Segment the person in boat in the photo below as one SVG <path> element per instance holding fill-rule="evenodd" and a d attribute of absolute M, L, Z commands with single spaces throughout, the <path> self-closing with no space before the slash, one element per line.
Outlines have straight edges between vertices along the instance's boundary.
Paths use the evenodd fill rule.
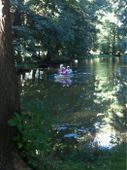
<path fill-rule="evenodd" d="M 68 67 L 67 65 L 66 72 L 67 75 L 72 74 L 72 70 L 69 65 Z"/>
<path fill-rule="evenodd" d="M 68 67 L 67 65 L 66 69 L 63 65 L 64 64 L 60 64 L 60 67 L 58 71 L 59 75 L 67 75 L 72 74 L 72 70 L 69 65 Z"/>
<path fill-rule="evenodd" d="M 60 67 L 58 71 L 59 75 L 66 75 L 66 68 L 62 65 L 64 64 L 60 64 Z"/>
<path fill-rule="evenodd" d="M 63 64 L 60 64 L 60 67 L 58 71 L 58 74 L 61 75 L 63 68 Z"/>
<path fill-rule="evenodd" d="M 66 68 L 64 66 L 62 69 L 61 75 L 66 75 L 67 73 Z"/>

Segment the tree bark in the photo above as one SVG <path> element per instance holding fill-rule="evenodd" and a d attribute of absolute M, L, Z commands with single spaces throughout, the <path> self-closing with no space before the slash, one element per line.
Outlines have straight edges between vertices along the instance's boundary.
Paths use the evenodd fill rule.
<path fill-rule="evenodd" d="M 10 3 L 9 5 L 9 0 L 0 0 L 0 170 L 11 170 L 15 169 L 12 166 L 11 162 L 12 156 L 11 158 L 12 148 L 12 139 L 13 133 L 12 129 L 8 126 L 8 119 L 10 119 L 14 112 L 18 112 L 19 110 L 19 101 L 18 86 L 14 61 L 13 54 L 12 42 L 11 31 L 11 25 L 9 9 Z"/>

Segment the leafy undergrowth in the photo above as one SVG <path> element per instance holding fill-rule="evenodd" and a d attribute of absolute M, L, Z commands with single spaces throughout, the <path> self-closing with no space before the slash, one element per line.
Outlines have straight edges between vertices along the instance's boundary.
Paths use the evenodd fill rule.
<path fill-rule="evenodd" d="M 66 145 L 62 145 L 55 148 L 55 144 L 53 142 L 52 126 L 55 122 L 50 114 L 44 113 L 41 101 L 36 101 L 28 102 L 30 103 L 23 106 L 29 109 L 25 110 L 24 114 L 17 114 L 8 122 L 12 126 L 16 126 L 18 130 L 19 134 L 15 137 L 15 141 L 20 152 L 23 158 L 33 169 L 40 170 L 126 170 L 126 144 L 122 144 L 117 146 L 111 150 L 99 150 L 99 148 L 90 149 L 87 147 L 80 149 L 77 146 L 75 149 L 75 143 L 70 148 L 69 153 Z M 60 151 L 64 151 L 63 155 Z M 66 151 L 63 149 L 66 148 Z"/>
<path fill-rule="evenodd" d="M 127 165 L 126 163 L 127 159 L 126 150 L 126 144 L 123 144 L 116 147 L 111 150 L 106 150 L 101 151 L 99 156 L 96 160 L 96 156 L 95 159 L 93 162 L 91 161 L 77 161 L 70 160 L 61 162 L 56 162 L 56 165 L 54 162 L 54 168 L 53 165 L 51 169 L 48 170 L 52 170 L 84 170 L 125 170 L 127 169 Z"/>

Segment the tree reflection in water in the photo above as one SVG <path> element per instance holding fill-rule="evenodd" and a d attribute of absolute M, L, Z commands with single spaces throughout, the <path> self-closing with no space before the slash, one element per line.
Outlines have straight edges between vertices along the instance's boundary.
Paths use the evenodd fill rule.
<path fill-rule="evenodd" d="M 24 79 L 23 84 L 24 82 L 22 97 L 28 98 L 28 101 L 37 98 L 43 102 L 45 112 L 50 112 L 50 113 L 59 117 L 59 127 L 61 127 L 61 124 L 68 124 L 68 127 L 64 126 L 65 130 L 62 137 L 73 136 L 77 136 L 77 140 L 85 143 L 89 135 L 93 135 L 91 138 L 93 143 L 97 143 L 102 147 L 108 147 L 110 148 L 117 143 L 125 141 L 126 128 L 127 100 L 127 69 L 126 64 L 121 61 L 110 58 L 108 59 L 98 58 L 96 59 L 88 60 L 88 59 L 81 62 L 79 61 L 78 65 L 74 66 L 75 72 L 74 77 L 68 80 L 63 80 L 58 83 L 54 82 L 54 80 L 48 78 L 51 74 L 43 73 L 38 76 L 34 77 L 28 73 Z M 70 128 L 72 125 L 76 127 L 71 132 Z M 69 88 L 62 88 L 61 85 L 64 86 L 69 86 Z M 83 133 L 80 131 L 85 132 L 85 136 L 83 139 Z M 86 136 L 86 129 L 89 130 Z M 32 77 L 34 80 L 33 82 Z M 99 126 L 96 125 L 99 124 Z M 78 135 L 75 134 L 78 133 Z"/>
<path fill-rule="evenodd" d="M 96 87 L 99 92 L 99 93 L 95 94 L 97 95 L 97 99 L 96 97 L 95 102 L 99 103 L 105 106 L 107 105 L 106 109 L 104 111 L 104 116 L 101 120 L 101 128 L 99 128 L 96 134 L 95 142 L 98 142 L 98 146 L 99 145 L 102 147 L 106 147 L 111 148 L 115 145 L 122 142 L 126 142 L 125 138 L 126 134 L 127 114 L 127 108 L 126 106 L 127 102 L 126 98 L 127 90 L 126 82 L 127 72 L 125 72 L 125 67 L 124 70 L 124 74 L 120 73 L 122 72 L 120 71 L 124 69 L 118 69 L 118 68 L 122 66 L 116 67 L 114 71 L 114 78 L 113 76 L 110 80 L 108 76 L 104 75 L 104 71 L 103 74 L 98 76 L 98 78 L 102 78 L 97 82 L 99 82 L 97 86 Z M 100 74 L 100 70 L 99 73 Z"/>

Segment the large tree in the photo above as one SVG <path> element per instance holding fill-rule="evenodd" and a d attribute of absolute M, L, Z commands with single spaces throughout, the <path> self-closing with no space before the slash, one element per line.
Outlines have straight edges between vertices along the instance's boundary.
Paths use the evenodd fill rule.
<path fill-rule="evenodd" d="M 95 25 L 97 18 L 95 14 L 98 5 L 96 2 L 87 0 L 86 1 L 82 0 L 79 1 L 75 0 L 42 0 L 44 1 L 36 0 L 29 0 L 22 2 L 22 0 L 14 1 L 16 0 L 11 0 L 12 4 L 12 13 L 14 17 L 13 28 L 14 37 L 13 42 L 15 50 L 15 56 L 21 56 L 25 59 L 31 55 L 35 59 L 39 59 L 45 56 L 47 63 L 50 63 L 59 60 L 66 60 L 85 56 L 95 43 L 96 39 L 96 30 Z M 22 19 L 24 19 L 23 23 L 17 24 L 17 18 L 19 22 Z"/>
<path fill-rule="evenodd" d="M 13 114 L 15 112 L 19 111 L 19 101 L 18 86 L 14 62 L 12 45 L 11 28 L 10 16 L 9 7 L 9 0 L 0 0 L 0 169 L 3 170 L 12 170 L 11 163 L 10 165 L 11 155 L 11 145 L 12 135 L 13 133 L 11 129 L 8 125 L 8 120 Z"/>

